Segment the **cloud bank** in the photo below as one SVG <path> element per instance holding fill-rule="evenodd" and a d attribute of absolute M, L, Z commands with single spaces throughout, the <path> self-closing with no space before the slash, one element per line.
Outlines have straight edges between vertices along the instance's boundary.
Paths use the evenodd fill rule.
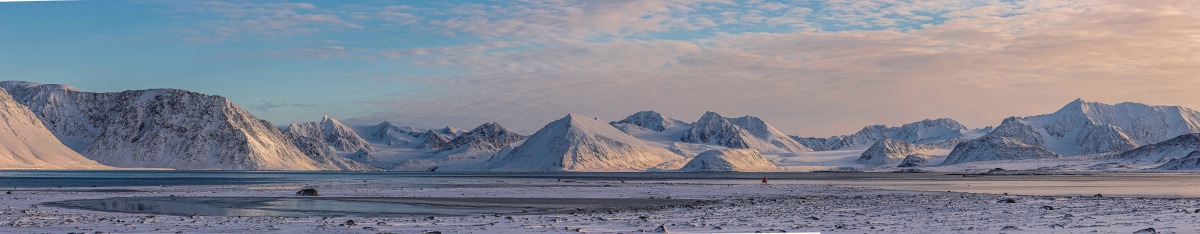
<path fill-rule="evenodd" d="M 639 110 L 654 110 L 690 122 L 709 109 L 731 116 L 756 114 L 792 135 L 819 136 L 851 133 L 869 124 L 899 124 L 927 118 L 952 117 L 974 127 L 998 124 L 1004 116 L 1048 113 L 1076 98 L 1107 102 L 1127 101 L 1200 107 L 1200 94 L 1191 91 L 1200 81 L 1200 4 L 1193 1 L 1140 1 L 1118 0 L 1074 1 L 1016 1 L 982 0 L 970 1 L 832 0 L 819 2 L 801 1 L 718 0 L 706 1 L 546 1 L 532 0 L 467 4 L 431 10 L 412 6 L 390 6 L 387 11 L 362 11 L 344 16 L 296 15 L 286 12 L 254 22 L 268 22 L 277 17 L 287 22 L 329 24 L 340 28 L 373 27 L 367 20 L 394 22 L 388 25 L 420 25 L 419 30 L 472 41 L 454 46 L 407 48 L 351 48 L 328 45 L 279 53 L 306 54 L 316 58 L 359 58 L 378 62 L 463 71 L 452 75 L 416 76 L 397 74 L 393 81 L 427 86 L 423 95 L 408 95 L 391 100 L 363 101 L 379 111 L 352 120 L 364 123 L 383 120 L 424 126 L 470 126 L 494 120 L 527 134 L 570 111 L 616 120 Z M 231 32 L 251 31 L 284 34 L 303 32 L 308 27 L 287 24 L 249 23 L 238 11 L 229 14 Z M 218 36 L 237 35 L 218 28 Z M 304 13 L 305 5 L 288 5 Z"/>

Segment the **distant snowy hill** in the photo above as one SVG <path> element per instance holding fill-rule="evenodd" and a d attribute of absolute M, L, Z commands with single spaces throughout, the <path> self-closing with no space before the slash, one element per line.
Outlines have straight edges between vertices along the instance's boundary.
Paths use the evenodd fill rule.
<path fill-rule="evenodd" d="M 44 85 L 28 82 L 6 81 L 0 83 L 0 87 L 9 89 L 17 101 L 29 107 L 57 137 L 82 155 L 106 165 L 118 167 L 189 169 L 198 170 L 345 170 L 335 163 L 317 162 L 302 152 L 277 128 L 265 121 L 256 118 L 224 97 L 208 95 L 175 89 L 134 90 L 114 93 L 98 93 L 84 92 L 62 85 Z"/>
<path fill-rule="evenodd" d="M 873 145 L 863 152 L 856 162 L 871 166 L 877 166 L 898 163 L 910 156 L 923 154 L 928 150 L 937 148 L 933 146 L 920 144 L 914 144 L 898 140 L 894 140 L 889 138 L 885 138 L 876 141 Z"/>
<path fill-rule="evenodd" d="M 1048 151 L 1058 155 L 1067 156 L 1123 152 L 1144 145 L 1158 143 L 1181 135 L 1200 132 L 1200 113 L 1187 108 L 1175 106 L 1152 106 L 1136 103 L 1122 103 L 1114 105 L 1076 100 L 1051 114 L 1007 119 L 991 133 L 971 144 L 961 145 L 949 156 L 955 161 L 949 160 L 945 163 L 957 163 L 984 160 L 1005 159 L 1005 157 L 988 157 L 984 155 L 1011 155 L 1015 152 L 1030 152 L 1034 148 L 1039 149 L 1034 151 Z M 1039 152 L 1038 157 L 1050 156 Z"/>
<path fill-rule="evenodd" d="M 655 146 L 627 134 L 606 123 L 594 118 L 575 114 L 570 114 L 565 117 L 548 124 L 531 136 L 518 146 L 503 150 L 483 165 L 485 170 L 504 171 L 643 171 L 668 162 L 682 160 L 683 157 L 663 148 Z"/>
<path fill-rule="evenodd" d="M 865 127 L 855 134 L 825 138 L 809 138 L 792 136 L 792 138 L 800 143 L 817 151 L 823 151 L 849 149 L 859 149 L 870 146 L 880 139 L 891 139 L 914 144 L 939 144 L 947 148 L 952 147 L 961 140 L 977 138 L 988 132 L 990 128 L 970 129 L 952 119 L 946 118 L 928 119 L 895 127 L 888 127 L 884 125 L 874 125 Z"/>
<path fill-rule="evenodd" d="M 64 145 L 50 132 L 38 117 L 25 106 L 17 102 L 4 90 L 0 89 L 0 170 L 81 170 L 114 169 L 87 158 Z"/>
<path fill-rule="evenodd" d="M 741 149 L 755 149 L 763 152 L 778 153 L 795 153 L 812 151 L 763 121 L 757 117 L 747 116 L 732 119 L 723 117 L 713 112 L 707 112 L 696 122 L 691 124 L 691 128 L 679 139 L 683 142 L 708 144 Z"/>
<path fill-rule="evenodd" d="M 1193 171 L 1200 170 L 1200 151 L 1194 151 L 1181 158 L 1172 158 L 1167 162 L 1159 166 L 1153 169 L 1160 170 L 1170 170 Z"/>
<path fill-rule="evenodd" d="M 779 171 L 778 166 L 763 157 L 757 150 L 749 149 L 723 149 L 719 150 L 711 150 L 703 152 L 692 159 L 678 171 L 693 172 L 762 172 Z"/>
<path fill-rule="evenodd" d="M 284 131 L 295 135 L 321 140 L 327 145 L 333 147 L 339 151 L 356 152 L 362 150 L 372 150 L 372 145 L 353 130 L 339 121 L 326 115 L 320 122 L 316 122 L 294 123 L 288 126 Z"/>
<path fill-rule="evenodd" d="M 610 124 L 617 126 L 630 125 L 636 126 L 645 129 L 660 132 L 677 125 L 685 124 L 683 122 L 665 117 L 659 113 L 654 111 L 642 111 L 631 115 L 622 120 L 613 122 Z"/>
<path fill-rule="evenodd" d="M 1145 164 L 1162 163 L 1172 159 L 1176 159 L 1185 157 L 1195 151 L 1200 150 L 1200 133 L 1182 135 L 1159 143 L 1142 146 L 1132 150 L 1120 154 L 1117 158 L 1136 164 Z"/>

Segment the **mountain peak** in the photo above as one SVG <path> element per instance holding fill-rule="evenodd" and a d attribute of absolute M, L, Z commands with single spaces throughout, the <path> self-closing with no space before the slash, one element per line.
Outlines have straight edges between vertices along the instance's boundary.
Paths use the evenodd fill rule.
<path fill-rule="evenodd" d="M 647 129 L 660 132 L 665 130 L 666 128 L 674 125 L 674 120 L 662 116 L 660 113 L 651 110 L 649 111 L 640 111 L 629 116 L 622 120 L 609 123 L 612 124 L 630 124 Z"/>
<path fill-rule="evenodd" d="M 607 123 L 588 116 L 572 113 L 548 124 L 514 148 L 500 152 L 489 161 L 487 167 L 492 170 L 511 171 L 641 171 L 672 160 L 683 159 L 676 154 L 663 148 L 652 146 L 615 128 Z"/>

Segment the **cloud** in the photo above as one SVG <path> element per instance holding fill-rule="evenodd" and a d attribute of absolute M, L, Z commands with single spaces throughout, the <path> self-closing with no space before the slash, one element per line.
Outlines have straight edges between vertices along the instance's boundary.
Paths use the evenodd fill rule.
<path fill-rule="evenodd" d="M 265 52 L 261 55 L 268 57 L 290 59 L 318 59 L 341 58 L 348 57 L 350 53 L 346 47 L 337 45 L 330 45 L 313 48 L 292 48 Z"/>
<path fill-rule="evenodd" d="M 319 106 L 312 103 L 275 103 L 267 102 L 266 100 L 262 100 L 260 104 L 251 106 L 249 106 L 253 109 L 260 110 L 264 112 L 269 112 L 273 109 L 286 108 L 313 108 Z"/>
<path fill-rule="evenodd" d="M 277 2 L 202 1 L 204 2 L 184 2 L 177 5 L 178 12 L 196 18 L 201 22 L 187 26 L 182 30 L 188 35 L 185 39 L 194 41 L 217 42 L 243 37 L 271 37 L 309 35 L 321 32 L 332 32 L 364 29 L 366 24 L 385 21 L 393 25 L 413 24 L 420 18 L 407 12 L 415 9 L 404 5 L 391 5 L 374 8 L 361 7 L 353 5 L 340 5 L 325 8 L 309 3 Z"/>
<path fill-rule="evenodd" d="M 428 66 L 470 69 L 470 74 L 403 79 L 430 87 L 440 94 L 382 102 L 393 110 L 376 113 L 375 118 L 402 119 L 425 123 L 471 125 L 485 121 L 499 121 L 527 133 L 570 111 L 614 119 L 643 109 L 654 109 L 687 121 L 710 109 L 730 115 L 758 115 L 790 133 L 816 137 L 851 133 L 862 126 L 876 123 L 897 124 L 928 118 L 951 117 L 977 127 L 993 125 L 1005 116 L 1047 113 L 1077 97 L 1106 102 L 1130 101 L 1200 107 L 1197 96 L 1186 88 L 1200 85 L 1200 68 L 1200 16 L 1194 3 L 1186 1 L 1161 2 L 1119 1 L 832 1 L 823 9 L 813 9 L 800 25 L 828 22 L 859 27 L 840 31 L 816 28 L 781 31 L 719 33 L 696 39 L 657 39 L 637 37 L 639 33 L 684 30 L 699 24 L 699 18 L 675 14 L 705 7 L 682 1 L 613 2 L 602 8 L 583 6 L 562 7 L 558 2 L 531 2 L 532 6 L 514 7 L 470 6 L 467 12 L 499 12 L 513 17 L 482 16 L 436 23 L 494 41 L 538 41 L 538 45 L 509 47 L 465 46 L 423 49 L 439 53 L 421 53 L 409 50 L 392 57 Z M 732 23 L 749 19 L 768 20 L 743 11 L 725 18 L 704 16 L 710 21 Z M 622 9 L 627 15 L 607 15 L 609 9 Z M 612 37 L 605 40 L 586 40 L 595 37 Z"/>

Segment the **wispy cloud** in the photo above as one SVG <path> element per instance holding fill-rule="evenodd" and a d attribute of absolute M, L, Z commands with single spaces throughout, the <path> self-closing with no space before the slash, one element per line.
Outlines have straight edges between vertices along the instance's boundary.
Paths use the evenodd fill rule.
<path fill-rule="evenodd" d="M 265 112 L 269 112 L 273 109 L 288 108 L 313 108 L 319 106 L 312 103 L 276 103 L 267 102 L 266 100 L 262 100 L 260 104 L 251 106 L 251 108 Z"/>
<path fill-rule="evenodd" d="M 293 3 L 273 2 L 269 3 L 243 2 L 206 1 L 195 3 L 185 3 L 181 7 L 182 11 L 191 13 L 212 14 L 213 18 L 205 20 L 195 25 L 197 27 L 184 29 L 190 34 L 186 39 L 198 41 L 222 41 L 233 37 L 250 35 L 263 36 L 285 36 L 316 33 L 321 30 L 359 29 L 364 27 L 350 21 L 327 9 L 322 9 L 313 4 L 307 3 Z"/>

